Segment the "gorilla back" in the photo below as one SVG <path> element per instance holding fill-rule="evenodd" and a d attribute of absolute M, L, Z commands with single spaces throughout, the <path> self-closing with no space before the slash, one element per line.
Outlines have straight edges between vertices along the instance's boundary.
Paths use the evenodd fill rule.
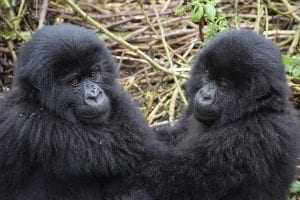
<path fill-rule="evenodd" d="M 280 53 L 278 49 L 268 40 L 249 30 L 230 30 L 215 37 L 202 51 L 193 66 L 189 83 L 189 104 L 186 112 L 173 128 L 169 130 L 168 135 L 178 134 L 181 139 L 176 141 L 176 149 L 180 156 L 169 157 L 152 161 L 152 168 L 147 166 L 144 175 L 148 181 L 145 185 L 156 199 L 175 200 L 286 200 L 291 182 L 294 177 L 296 163 L 298 139 L 298 125 L 292 115 L 288 101 L 288 89 Z M 187 135 L 183 139 L 182 135 Z"/>
<path fill-rule="evenodd" d="M 84 199 L 88 200 L 104 198 L 105 193 L 113 189 L 109 186 L 122 181 L 127 174 L 133 171 L 136 164 L 149 155 L 144 149 L 154 149 L 148 147 L 153 141 L 143 117 L 128 95 L 121 89 L 116 80 L 117 76 L 116 67 L 109 52 L 99 40 L 95 34 L 83 28 L 72 25 L 57 25 L 53 26 L 47 26 L 36 32 L 30 42 L 28 42 L 20 54 L 15 74 L 14 86 L 5 97 L 0 110 L 0 200 L 20 199 L 24 200 L 31 199 Z M 124 189 L 120 186 L 114 188 Z"/>

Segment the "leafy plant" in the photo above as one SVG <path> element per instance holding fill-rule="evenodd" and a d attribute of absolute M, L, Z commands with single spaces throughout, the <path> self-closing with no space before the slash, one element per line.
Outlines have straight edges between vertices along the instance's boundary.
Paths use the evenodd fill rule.
<path fill-rule="evenodd" d="M 300 191 L 300 181 L 294 181 L 291 186 L 290 191 L 292 193 L 299 193 Z"/>
<path fill-rule="evenodd" d="M 300 56 L 295 56 L 291 57 L 286 55 L 283 55 L 282 58 L 283 62 L 285 65 L 285 69 L 286 73 L 292 77 L 292 78 L 296 79 L 300 79 Z"/>
<path fill-rule="evenodd" d="M 219 15 L 217 11 L 217 3 L 213 0 L 189 0 L 191 1 L 186 1 L 185 4 L 177 8 L 176 13 L 177 15 L 182 16 L 186 15 L 189 13 L 193 14 L 192 15 L 192 22 L 199 25 L 200 38 L 203 40 L 202 28 L 206 22 L 209 30 L 208 35 L 208 40 L 219 32 L 226 30 L 228 27 L 227 19 L 223 16 Z"/>

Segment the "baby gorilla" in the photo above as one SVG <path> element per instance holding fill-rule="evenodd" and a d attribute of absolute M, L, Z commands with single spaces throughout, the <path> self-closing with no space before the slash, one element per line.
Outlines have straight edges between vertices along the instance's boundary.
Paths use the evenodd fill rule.
<path fill-rule="evenodd" d="M 297 124 L 290 110 L 288 100 L 288 87 L 279 50 L 269 41 L 250 30 L 230 30 L 215 37 L 201 53 L 193 66 L 189 83 L 189 105 L 186 111 L 174 128 L 166 130 L 169 136 L 173 134 L 173 138 L 168 138 L 169 142 L 173 142 L 179 155 L 165 157 L 161 159 L 153 160 L 142 174 L 142 180 L 149 193 L 157 200 L 287 200 L 289 187 L 295 172 L 296 150 L 297 143 L 296 133 L 298 133 Z"/>
<path fill-rule="evenodd" d="M 125 180 L 127 175 L 133 171 L 136 165 L 151 156 L 153 152 L 147 152 L 146 149 L 158 149 L 153 147 L 155 140 L 148 130 L 146 121 L 128 95 L 121 89 L 116 80 L 117 76 L 116 67 L 109 52 L 99 40 L 97 35 L 83 28 L 72 25 L 58 25 L 45 27 L 38 31 L 26 45 L 20 55 L 16 70 L 14 86 L 1 104 L 0 129 L 0 200 L 6 200 L 49 199 L 53 200 L 70 199 L 100 200 L 126 190 Z"/>

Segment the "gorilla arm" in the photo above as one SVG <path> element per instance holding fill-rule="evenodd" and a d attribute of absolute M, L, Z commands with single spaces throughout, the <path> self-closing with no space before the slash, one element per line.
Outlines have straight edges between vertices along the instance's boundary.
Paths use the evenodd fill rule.
<path fill-rule="evenodd" d="M 150 193 L 157 199 L 182 199 L 196 195 L 204 198 L 212 200 L 220 198 L 230 190 L 232 190 L 247 181 L 249 183 L 249 179 L 260 180 L 259 175 L 270 172 L 269 166 L 266 162 L 264 151 L 259 145 L 258 140 L 255 135 L 247 134 L 241 134 L 234 130 L 246 130 L 246 128 L 235 129 L 236 123 L 220 131 L 207 131 L 202 137 L 190 144 L 182 154 L 182 155 L 153 160 L 150 165 L 151 167 L 148 166 L 142 174 L 142 177 L 146 179 L 145 185 Z M 246 122 L 242 125 L 247 128 Z"/>
<path fill-rule="evenodd" d="M 186 110 L 179 120 L 176 122 L 174 126 L 170 126 L 170 124 L 156 127 L 152 127 L 157 135 L 159 140 L 163 142 L 166 145 L 172 148 L 176 148 L 177 145 L 183 146 L 181 145 L 190 140 L 191 140 L 199 134 L 201 134 L 209 127 L 208 123 L 198 121 L 194 115 L 188 110 Z"/>
<path fill-rule="evenodd" d="M 31 166 L 31 163 L 27 144 L 29 135 L 29 131 L 33 124 L 33 120 L 31 120 L 29 115 L 24 115 L 19 106 L 14 106 L 7 109 L 1 109 L 0 124 L 0 163 L 0 197 L 2 198 L 1 194 L 9 194 L 9 190 L 10 188 L 14 189 L 18 186 L 17 183 L 20 183 L 25 177 Z M 20 132 L 16 131 L 21 126 Z"/>

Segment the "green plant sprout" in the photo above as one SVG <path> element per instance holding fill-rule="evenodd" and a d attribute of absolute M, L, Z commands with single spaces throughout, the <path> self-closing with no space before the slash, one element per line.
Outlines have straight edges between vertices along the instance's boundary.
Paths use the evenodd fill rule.
<path fill-rule="evenodd" d="M 292 193 L 299 193 L 300 191 L 300 182 L 296 180 L 296 181 L 293 182 L 291 186 L 290 191 Z"/>
<path fill-rule="evenodd" d="M 213 0 L 186 0 L 183 5 L 177 8 L 176 13 L 176 14 L 180 16 L 184 16 L 191 12 L 192 16 L 192 22 L 199 25 L 199 31 L 200 39 L 204 42 L 204 38 L 202 30 L 205 23 L 206 24 L 207 24 L 209 32 L 208 33 L 208 37 L 207 41 L 212 37 L 218 33 L 228 29 L 228 25 L 227 20 L 225 16 L 221 16 L 217 11 L 217 3 Z"/>

